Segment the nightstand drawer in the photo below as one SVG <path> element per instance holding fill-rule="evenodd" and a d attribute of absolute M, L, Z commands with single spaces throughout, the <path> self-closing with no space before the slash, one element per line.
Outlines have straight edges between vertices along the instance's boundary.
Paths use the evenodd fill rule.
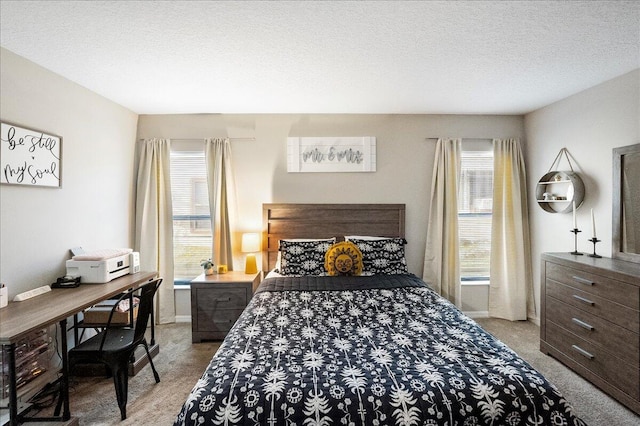
<path fill-rule="evenodd" d="M 551 321 L 578 336 L 600 346 L 604 349 L 614 352 L 621 358 L 630 363 L 637 365 L 640 360 L 639 347 L 639 335 L 626 329 L 613 324 L 602 318 L 588 313 L 582 310 L 564 303 L 550 296 L 546 301 L 547 321 Z"/>
<path fill-rule="evenodd" d="M 610 300 L 629 307 L 636 310 L 640 309 L 640 295 L 638 291 L 638 287 L 630 284 L 580 270 L 552 263 L 547 263 L 546 268 L 546 278 Z"/>
<path fill-rule="evenodd" d="M 561 284 L 553 280 L 546 279 L 546 297 L 552 297 L 586 312 L 605 319 L 613 323 L 632 331 L 637 331 L 640 323 L 638 311 L 611 301 L 607 299 L 578 289 L 573 287 Z"/>
<path fill-rule="evenodd" d="M 548 343 L 592 372 L 635 399 L 638 399 L 640 392 L 638 385 L 640 374 L 637 364 L 633 366 L 621 360 L 611 353 L 585 340 L 578 337 L 553 323 L 549 321 L 546 325 L 547 331 Z M 613 348 L 614 354 L 617 349 Z"/>
<path fill-rule="evenodd" d="M 247 288 L 198 288 L 197 290 L 198 305 L 200 309 L 233 309 L 244 308 L 248 302 Z"/>
<path fill-rule="evenodd" d="M 228 332 L 237 320 L 243 311 L 243 309 L 208 309 L 205 307 L 199 307 L 196 313 L 199 326 L 197 331 L 206 332 Z"/>

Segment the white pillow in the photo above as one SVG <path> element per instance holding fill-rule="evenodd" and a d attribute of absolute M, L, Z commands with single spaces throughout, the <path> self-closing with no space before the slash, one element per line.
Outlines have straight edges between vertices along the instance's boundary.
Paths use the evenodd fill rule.
<path fill-rule="evenodd" d="M 391 237 L 387 237 L 367 236 L 360 236 L 353 235 L 349 236 L 344 237 L 346 241 L 350 241 L 353 239 L 365 240 L 370 241 L 385 240 L 393 238 Z"/>

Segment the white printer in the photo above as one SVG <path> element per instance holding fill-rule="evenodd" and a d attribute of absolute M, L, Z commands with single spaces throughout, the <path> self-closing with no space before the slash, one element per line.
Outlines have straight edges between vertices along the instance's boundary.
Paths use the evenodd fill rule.
<path fill-rule="evenodd" d="M 105 283 L 122 276 L 132 273 L 139 272 L 139 253 L 131 251 L 133 249 L 101 249 L 73 256 L 71 260 L 66 260 L 66 275 L 75 277 L 80 276 L 80 283 Z"/>

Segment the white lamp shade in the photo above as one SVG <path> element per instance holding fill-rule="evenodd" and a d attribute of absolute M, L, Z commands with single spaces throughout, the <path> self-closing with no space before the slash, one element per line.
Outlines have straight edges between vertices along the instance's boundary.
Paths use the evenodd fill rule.
<path fill-rule="evenodd" d="M 242 246 L 241 248 L 242 252 L 249 253 L 256 252 L 260 251 L 260 237 L 258 233 L 246 233 L 242 235 Z"/>

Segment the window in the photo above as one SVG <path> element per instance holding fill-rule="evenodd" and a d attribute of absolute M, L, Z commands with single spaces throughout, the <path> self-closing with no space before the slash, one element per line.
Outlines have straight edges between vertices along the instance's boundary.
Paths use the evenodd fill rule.
<path fill-rule="evenodd" d="M 211 235 L 211 225 L 208 194 L 208 187 L 206 178 L 191 178 L 191 187 L 192 191 L 191 204 L 191 212 L 198 217 L 207 217 L 203 220 L 190 220 L 191 231 L 195 233 L 202 233 Z"/>
<path fill-rule="evenodd" d="M 202 272 L 200 261 L 211 257 L 212 244 L 211 219 L 210 215 L 204 151 L 204 145 L 192 146 L 173 141 L 172 145 L 171 158 L 171 177 L 173 213 L 174 282 L 179 283 L 188 282 Z"/>
<path fill-rule="evenodd" d="M 461 175 L 458 206 L 459 234 L 461 277 L 461 281 L 476 281 L 489 279 L 491 241 L 492 206 L 493 156 L 492 151 L 463 151 L 461 157 Z"/>

